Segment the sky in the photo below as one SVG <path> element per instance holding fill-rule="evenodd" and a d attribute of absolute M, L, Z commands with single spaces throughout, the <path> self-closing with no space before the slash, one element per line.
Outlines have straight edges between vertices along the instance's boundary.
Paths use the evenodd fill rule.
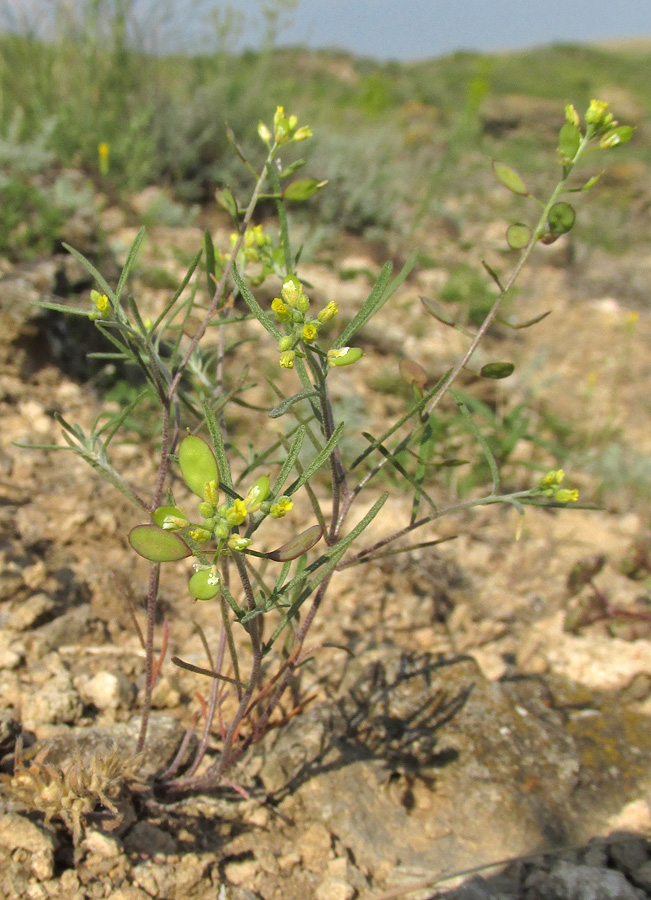
<path fill-rule="evenodd" d="M 278 45 L 305 45 L 315 48 L 339 48 L 360 56 L 404 61 L 435 57 L 458 50 L 494 51 L 518 49 L 555 42 L 577 43 L 622 38 L 651 37 L 651 0 L 299 0 L 295 10 L 281 14 L 276 26 Z M 109 16 L 116 9 L 129 10 L 129 18 L 138 25 L 131 32 L 139 46 L 151 52 L 204 51 L 215 45 L 216 21 L 232 23 L 233 17 L 244 23 L 239 41 L 232 27 L 224 28 L 224 45 L 233 50 L 258 44 L 265 27 L 261 9 L 277 10 L 284 4 L 294 5 L 296 0 L 0 0 L 0 28 L 33 32 L 44 38 L 57 32 L 57 23 L 70 22 L 76 17 L 82 31 L 95 10 Z"/>
<path fill-rule="evenodd" d="M 363 56 L 403 60 L 427 58 L 462 49 L 489 51 L 512 49 L 554 42 L 585 42 L 606 39 L 651 36 L 651 0 L 299 0 L 298 7 L 290 16 L 291 24 L 282 30 L 279 44 L 306 44 L 312 47 L 337 47 Z M 238 0 L 239 9 L 255 8 L 257 0 Z"/>

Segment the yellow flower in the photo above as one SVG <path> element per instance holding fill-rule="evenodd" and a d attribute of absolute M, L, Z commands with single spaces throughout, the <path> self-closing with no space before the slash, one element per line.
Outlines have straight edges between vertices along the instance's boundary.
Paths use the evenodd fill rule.
<path fill-rule="evenodd" d="M 293 141 L 301 141 L 312 137 L 312 131 L 310 126 L 303 126 L 296 130 L 293 136 Z"/>
<path fill-rule="evenodd" d="M 563 482 L 565 475 L 563 468 L 558 470 L 553 470 L 549 472 L 541 479 L 540 484 L 541 487 L 551 487 L 555 485 L 559 485 Z"/>
<path fill-rule="evenodd" d="M 598 129 L 603 128 L 613 123 L 613 116 L 607 110 L 609 105 L 607 102 L 595 99 L 591 99 L 589 107 L 585 115 L 586 124 L 594 125 Z"/>
<path fill-rule="evenodd" d="M 236 499 L 231 507 L 226 511 L 226 515 L 225 517 L 230 527 L 234 527 L 240 525 L 246 519 L 247 513 L 247 509 L 244 500 Z"/>
<path fill-rule="evenodd" d="M 270 516 L 277 519 L 285 516 L 293 507 L 293 502 L 288 496 L 284 495 L 278 498 L 277 502 L 272 505 L 270 511 Z"/>
<path fill-rule="evenodd" d="M 577 502 L 579 498 L 579 491 L 576 489 L 559 489 L 555 495 L 555 500 L 562 503 L 573 502 Z"/>
<path fill-rule="evenodd" d="M 279 363 L 282 368 L 292 369 L 294 366 L 295 352 L 291 350 L 281 353 Z"/>
<path fill-rule="evenodd" d="M 317 335 L 317 328 L 314 324 L 308 323 L 303 326 L 302 333 L 302 340 L 307 343 L 311 343 L 316 339 Z"/>
<path fill-rule="evenodd" d="M 282 322 L 286 322 L 290 321 L 292 317 L 291 308 L 279 298 L 274 298 L 271 304 L 272 311 L 275 313 L 277 321 Z"/>
<path fill-rule="evenodd" d="M 108 142 L 100 142 L 98 145 L 98 157 L 100 174 L 104 176 L 108 174 L 109 170 L 109 164 L 110 148 Z"/>
<path fill-rule="evenodd" d="M 101 294 L 95 290 L 91 290 L 91 299 L 97 311 L 94 316 L 98 315 L 101 317 L 107 317 L 111 310 L 111 304 L 106 294 Z"/>

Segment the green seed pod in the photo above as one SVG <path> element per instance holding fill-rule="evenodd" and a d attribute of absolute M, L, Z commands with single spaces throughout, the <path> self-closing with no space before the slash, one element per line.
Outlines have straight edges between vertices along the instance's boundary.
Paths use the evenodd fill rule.
<path fill-rule="evenodd" d="M 179 449 L 179 463 L 183 477 L 188 487 L 203 500 L 205 487 L 208 482 L 214 481 L 219 484 L 219 472 L 215 457 L 207 442 L 197 436 L 189 435 L 182 440 Z"/>
<path fill-rule="evenodd" d="M 176 534 L 162 529 L 155 525 L 141 525 L 133 528 L 129 534 L 129 541 L 133 549 L 141 556 L 153 562 L 168 562 L 182 559 L 191 555 L 191 550 L 184 540 Z"/>
<path fill-rule="evenodd" d="M 317 544 L 321 538 L 324 530 L 318 524 L 307 529 L 271 553 L 267 554 L 270 559 L 281 562 L 289 561 L 297 558 Z"/>
<path fill-rule="evenodd" d="M 210 600 L 217 596 L 221 591 L 221 578 L 218 574 L 209 569 L 201 569 L 193 574 L 190 579 L 188 585 L 189 590 L 192 596 L 199 600 Z"/>
<path fill-rule="evenodd" d="M 256 480 L 247 493 L 244 499 L 244 503 L 249 514 L 257 512 L 268 495 L 270 490 L 270 484 L 268 476 L 264 475 Z"/>
<path fill-rule="evenodd" d="M 179 528 L 187 527 L 188 521 L 185 514 L 181 509 L 171 506 L 161 506 L 156 509 L 152 515 L 154 523 L 160 528 L 167 530 L 175 530 Z M 173 521 L 166 523 L 165 519 Z"/>
<path fill-rule="evenodd" d="M 338 349 L 330 349 L 327 354 L 328 364 L 331 367 L 339 367 L 351 365 L 358 361 L 363 356 L 363 349 L 356 347 L 345 347 Z"/>

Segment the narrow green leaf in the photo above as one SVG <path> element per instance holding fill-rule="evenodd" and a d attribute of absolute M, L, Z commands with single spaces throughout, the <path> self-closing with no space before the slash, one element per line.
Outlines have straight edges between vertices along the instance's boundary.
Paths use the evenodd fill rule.
<path fill-rule="evenodd" d="M 509 377 L 513 373 L 515 366 L 509 362 L 496 362 L 484 365 L 481 369 L 480 372 L 481 377 L 490 379 L 499 380 Z"/>
<path fill-rule="evenodd" d="M 336 567 L 347 549 L 368 526 L 378 514 L 388 498 L 388 493 L 384 493 L 346 537 L 330 548 L 318 559 L 308 567 L 295 576 L 285 587 L 283 593 L 289 593 L 296 588 L 305 577 L 313 572 L 318 572 L 315 578 L 310 580 L 302 587 L 300 595 L 291 606 L 275 630 L 265 647 L 265 653 L 273 646 L 277 638 L 298 611 L 303 603 L 321 583 Z"/>
<path fill-rule="evenodd" d="M 34 304 L 36 306 L 43 309 L 47 309 L 67 314 L 81 316 L 88 318 L 91 316 L 93 311 L 90 309 L 83 309 L 72 307 L 62 304 L 46 301 L 40 301 Z"/>
<path fill-rule="evenodd" d="M 233 267 L 233 277 L 244 300 L 251 312 L 268 332 L 278 341 L 283 337 L 283 333 L 278 329 L 269 316 L 267 316 L 258 302 L 244 282 L 235 264 Z"/>
<path fill-rule="evenodd" d="M 276 497 L 280 495 L 287 479 L 293 468 L 301 450 L 306 432 L 305 426 L 300 426 L 297 431 L 289 451 L 281 469 L 271 489 L 271 496 Z"/>
<path fill-rule="evenodd" d="M 319 396 L 317 390 L 307 390 L 285 399 L 278 404 L 268 413 L 269 417 L 274 418 L 280 417 L 285 413 L 296 403 L 304 399 Z"/>
<path fill-rule="evenodd" d="M 290 496 L 294 493 L 314 475 L 329 458 L 334 451 L 342 435 L 345 425 L 343 420 L 335 429 L 331 437 L 321 451 L 299 477 L 289 487 L 285 493 Z"/>
<path fill-rule="evenodd" d="M 286 178 L 305 165 L 305 159 L 298 159 L 293 162 L 284 168 L 279 174 L 279 178 L 282 179 Z"/>
<path fill-rule="evenodd" d="M 144 390 L 132 401 L 123 409 L 117 417 L 111 419 L 99 430 L 98 435 L 103 435 L 104 431 L 108 429 L 108 436 L 104 439 L 103 448 L 105 453 L 108 447 L 116 433 L 135 408 L 150 391 Z"/>
<path fill-rule="evenodd" d="M 587 191 L 591 188 L 597 183 L 604 173 L 603 171 L 602 171 L 589 179 L 580 189 L 582 191 Z"/>
<path fill-rule="evenodd" d="M 338 339 L 333 343 L 333 349 L 338 349 L 347 345 L 350 339 L 359 331 L 381 306 L 384 292 L 388 284 L 392 271 L 393 267 L 391 262 L 387 262 L 383 267 L 377 280 L 369 296 L 357 314 L 344 330 Z"/>
<path fill-rule="evenodd" d="M 522 178 L 514 169 L 503 163 L 493 161 L 493 170 L 500 183 L 515 194 L 527 196 L 529 192 Z"/>
<path fill-rule="evenodd" d="M 223 440 L 220 427 L 214 412 L 205 399 L 202 406 L 213 447 L 217 460 L 221 480 L 225 488 L 233 489 L 233 484 L 232 475 L 229 462 Z"/>
<path fill-rule="evenodd" d="M 541 321 L 551 314 L 551 310 L 548 310 L 532 318 L 522 322 L 516 322 L 498 317 L 499 322 L 515 330 L 527 328 Z"/>
<path fill-rule="evenodd" d="M 409 257 L 398 275 L 389 283 L 389 279 L 393 268 L 391 263 L 387 262 L 383 267 L 376 283 L 365 303 L 332 346 L 332 349 L 339 349 L 347 345 L 352 337 L 373 317 L 404 282 L 412 270 L 418 259 L 418 251 L 414 251 Z"/>
<path fill-rule="evenodd" d="M 397 458 L 395 453 L 393 453 L 380 443 L 376 448 L 412 487 L 414 488 L 415 496 L 423 496 L 435 512 L 437 509 L 436 505 L 422 487 L 417 478 L 411 476 Z M 363 436 L 371 443 L 375 440 L 371 434 L 363 432 Z"/>
<path fill-rule="evenodd" d="M 117 286 L 115 296 L 115 303 L 119 302 L 124 288 L 135 263 L 141 245 L 144 239 L 146 230 L 143 226 L 138 232 L 130 249 Z"/>
<path fill-rule="evenodd" d="M 66 243 L 61 244 L 67 251 L 73 255 L 82 266 L 95 280 L 97 284 L 101 289 L 109 298 L 115 307 L 117 302 L 116 295 L 99 271 L 81 253 Z"/>
<path fill-rule="evenodd" d="M 209 229 L 205 229 L 204 234 L 203 245 L 205 260 L 207 287 L 207 293 L 209 298 L 213 297 L 216 288 L 215 269 L 215 250 L 211 234 Z"/>
<path fill-rule="evenodd" d="M 482 264 L 484 268 L 489 275 L 495 283 L 502 294 L 504 289 L 498 274 L 487 262 L 487 261 L 482 259 Z"/>
<path fill-rule="evenodd" d="M 486 439 L 481 430 L 474 421 L 468 409 L 456 391 L 451 389 L 450 393 L 456 403 L 470 430 L 480 445 L 488 462 L 492 478 L 492 494 L 496 496 L 499 491 L 499 471 L 495 459 Z"/>
<path fill-rule="evenodd" d="M 152 331 L 156 331 L 163 320 L 170 312 L 185 289 L 195 271 L 203 253 L 203 250 L 200 250 L 193 259 L 187 272 L 173 297 L 160 314 L 155 321 L 152 327 Z"/>
<path fill-rule="evenodd" d="M 455 326 L 455 320 L 444 310 L 442 306 L 429 298 L 421 295 L 420 299 L 422 303 L 427 310 L 435 319 L 443 324 L 450 326 Z"/>
<path fill-rule="evenodd" d="M 191 550 L 184 540 L 176 534 L 163 530 L 155 525 L 141 525 L 133 528 L 129 534 L 129 541 L 133 549 L 141 556 L 153 562 L 167 562 L 180 560 L 191 555 Z"/>

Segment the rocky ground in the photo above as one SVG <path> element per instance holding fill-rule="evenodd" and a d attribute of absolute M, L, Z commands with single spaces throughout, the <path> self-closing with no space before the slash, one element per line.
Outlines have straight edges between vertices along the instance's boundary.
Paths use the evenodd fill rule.
<path fill-rule="evenodd" d="M 333 900 L 453 897 L 459 900 L 626 900 L 651 895 L 651 605 L 649 532 L 649 355 L 648 251 L 616 259 L 568 246 L 550 249 L 526 275 L 514 314 L 519 320 L 551 308 L 554 313 L 533 329 L 493 336 L 480 361 L 505 357 L 517 362 L 516 373 L 486 398 L 499 410 L 526 400 L 544 431 L 560 420 L 570 429 L 576 461 L 571 480 L 600 509 L 553 512 L 530 509 L 522 526 L 513 509 L 491 508 L 442 521 L 433 537 L 457 537 L 438 548 L 340 572 L 313 640 L 347 647 L 322 649 L 315 665 L 304 670 L 299 696 L 316 695 L 315 702 L 252 755 L 234 777 L 251 799 L 231 791 L 162 805 L 146 790 L 126 791 L 143 684 L 143 654 L 124 597 L 139 607 L 146 569 L 128 548 L 124 534 L 139 520 L 122 497 L 71 454 L 17 449 L 13 442 L 58 443 L 61 433 L 53 412 L 88 426 L 101 407 L 84 365 L 87 335 L 70 331 L 30 305 L 36 300 L 90 289 L 76 265 L 62 254 L 28 264 L 2 264 L 0 287 L 0 553 L 0 737 L 4 772 L 11 773 L 17 736 L 22 731 L 26 763 L 50 767 L 52 821 L 34 809 L 35 779 L 21 794 L 5 784 L 0 832 L 0 895 L 8 900 L 149 900 L 274 900 Z M 367 334 L 362 408 L 377 418 L 397 413 L 404 401 L 391 384 L 397 356 L 408 355 L 436 375 L 454 359 L 465 339 L 423 317 L 418 295 L 434 297 L 447 277 L 444 266 L 417 271 Z M 170 762 L 206 688 L 202 678 L 165 662 L 155 693 L 151 743 L 135 779 L 141 783 Z M 378 265 L 371 248 L 360 242 L 340 246 L 337 266 L 311 262 L 303 271 L 317 297 L 336 300 L 345 315 L 362 303 Z M 212 639 L 218 631 L 211 604 L 188 604 L 185 567 L 179 563 L 163 586 L 163 611 L 170 624 L 170 652 L 201 665 L 206 662 L 194 622 Z M 194 252 L 202 237 L 199 227 L 155 228 L 145 249 L 134 289 L 153 310 L 167 294 L 161 274 L 182 275 L 179 252 Z M 107 796 L 95 795 L 85 823 L 60 814 L 71 767 L 104 773 Z M 104 270 L 109 280 L 136 230 L 121 209 L 106 208 Z M 117 447 L 116 460 L 134 483 L 148 484 L 152 476 L 153 450 L 145 443 Z M 593 585 L 568 590 L 568 576 L 578 559 L 605 557 Z M 481 235 L 481 253 L 501 263 L 502 223 Z M 92 228 L 83 220 L 71 223 L 69 241 L 92 250 Z M 396 493 L 387 513 L 400 521 L 409 515 L 410 499 Z M 546 458 L 526 442 L 516 452 L 514 465 Z M 588 622 L 604 597 L 618 613 Z M 343 409 L 358 409 L 342 380 L 337 399 Z M 435 234 L 427 251 L 442 253 Z"/>

